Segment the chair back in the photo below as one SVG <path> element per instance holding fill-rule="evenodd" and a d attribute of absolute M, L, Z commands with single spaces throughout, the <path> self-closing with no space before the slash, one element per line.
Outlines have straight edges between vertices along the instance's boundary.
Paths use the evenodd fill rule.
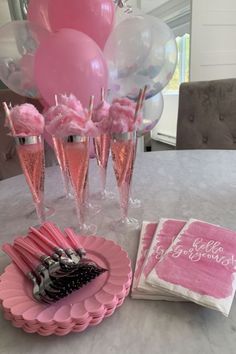
<path fill-rule="evenodd" d="M 176 149 L 236 149 L 236 78 L 231 79 L 226 79 L 210 81 L 195 82 L 185 83 L 181 84 L 179 94 L 179 105 L 177 131 L 177 140 Z"/>

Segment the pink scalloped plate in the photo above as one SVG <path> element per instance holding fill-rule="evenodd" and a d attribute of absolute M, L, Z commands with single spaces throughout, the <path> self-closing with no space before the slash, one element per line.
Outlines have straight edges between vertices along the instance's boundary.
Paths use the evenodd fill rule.
<path fill-rule="evenodd" d="M 115 307 L 107 311 L 105 315 L 101 317 L 94 319 L 91 321 L 84 324 L 80 324 L 72 322 L 63 327 L 55 325 L 47 327 L 38 325 L 40 324 L 34 325 L 30 324 L 23 320 L 17 320 L 8 312 L 4 313 L 6 319 L 11 321 L 13 326 L 17 328 L 22 328 L 25 332 L 30 333 L 37 333 L 43 336 L 58 335 L 63 336 L 71 332 L 82 332 L 87 328 L 91 326 L 95 326 L 102 322 L 105 318 L 109 317 L 114 313 L 116 309 L 122 305 L 126 297 L 128 296 L 130 288 L 130 284 L 125 295 L 123 298 L 121 298 Z"/>
<path fill-rule="evenodd" d="M 104 318 L 109 316 L 114 313 L 115 309 L 121 305 L 128 294 L 130 289 L 132 274 L 130 262 L 128 255 L 120 246 L 113 242 L 102 237 L 89 236 L 87 237 L 78 236 L 82 247 L 86 249 L 88 257 L 104 268 L 109 270 L 101 275 L 88 285 L 77 291 L 67 297 L 52 305 L 45 305 L 36 302 L 32 295 L 32 285 L 14 264 L 8 265 L 0 278 L 0 301 L 6 317 L 13 322 L 14 326 L 21 327 L 27 332 L 45 335 L 55 334 L 60 335 L 65 335 L 73 331 L 79 332 L 86 329 L 89 326 L 98 325 Z"/>

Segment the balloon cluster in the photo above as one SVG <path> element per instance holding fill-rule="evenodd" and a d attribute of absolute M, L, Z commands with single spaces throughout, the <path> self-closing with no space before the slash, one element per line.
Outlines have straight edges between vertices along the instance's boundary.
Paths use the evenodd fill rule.
<path fill-rule="evenodd" d="M 46 104 L 53 106 L 56 94 L 74 94 L 84 106 L 88 106 L 89 98 L 92 94 L 95 98 L 95 104 L 100 101 L 100 93 L 102 88 L 110 92 L 110 98 L 125 96 L 135 101 L 141 88 L 147 86 L 146 101 L 157 95 L 159 104 L 156 114 L 148 120 L 148 124 L 143 127 L 143 132 L 150 130 L 157 122 L 163 110 L 163 99 L 161 91 L 171 79 L 175 69 L 177 57 L 177 51 L 175 39 L 169 27 L 162 20 L 144 14 L 140 11 L 131 8 L 127 0 L 30 0 L 28 8 L 27 21 L 13 21 L 0 28 L 0 79 L 12 90 L 21 95 L 39 99 Z"/>

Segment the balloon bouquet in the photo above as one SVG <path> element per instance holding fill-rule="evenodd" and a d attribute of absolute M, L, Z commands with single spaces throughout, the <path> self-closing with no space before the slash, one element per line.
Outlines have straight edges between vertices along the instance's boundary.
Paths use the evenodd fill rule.
<path fill-rule="evenodd" d="M 144 117 L 138 128 L 137 135 L 141 136 L 151 131 L 160 119 L 163 109 L 163 100 L 162 91 L 171 79 L 176 67 L 177 55 L 176 41 L 170 28 L 161 20 L 155 17 L 147 15 L 136 9 L 132 9 L 127 0 L 29 0 L 27 21 L 13 21 L 0 28 L 0 79 L 13 91 L 23 96 L 39 99 L 46 109 L 58 103 L 54 98 L 62 94 L 68 96 L 72 95 L 85 107 L 99 109 L 101 102 L 111 103 L 115 99 L 123 97 L 135 103 L 142 97 L 142 105 Z M 144 96 L 140 95 L 140 89 L 145 87 Z M 150 107 L 154 107 L 154 111 L 150 113 Z M 103 191 L 103 197 L 106 191 L 104 186 Z M 145 111 L 150 114 L 145 117 Z"/>

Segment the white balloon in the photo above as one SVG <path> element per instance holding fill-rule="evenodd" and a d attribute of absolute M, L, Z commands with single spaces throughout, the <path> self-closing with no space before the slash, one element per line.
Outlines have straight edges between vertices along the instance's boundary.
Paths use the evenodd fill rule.
<path fill-rule="evenodd" d="M 160 93 L 144 102 L 143 112 L 143 120 L 142 125 L 138 130 L 137 134 L 139 137 L 144 135 L 149 132 L 156 126 L 160 119 L 163 112 L 164 106 L 164 100 L 162 92 L 160 92 Z"/>
<path fill-rule="evenodd" d="M 40 95 L 35 82 L 34 73 L 34 61 L 35 53 L 41 41 L 49 35 L 49 32 L 45 29 L 36 24 L 26 21 L 13 21 L 8 23 L 0 28 L 0 78 L 8 88 L 20 95 L 35 98 L 41 97 Z"/>
<path fill-rule="evenodd" d="M 112 92 L 113 96 L 126 96 L 132 99 L 136 100 L 140 89 L 147 85 L 146 99 L 152 97 L 161 91 L 168 83 L 172 77 L 175 70 L 177 59 L 177 47 L 174 35 L 170 28 L 161 20 L 155 17 L 139 13 L 130 15 L 116 26 L 109 37 L 104 50 L 104 54 L 108 64 L 109 72 L 109 87 Z"/>

